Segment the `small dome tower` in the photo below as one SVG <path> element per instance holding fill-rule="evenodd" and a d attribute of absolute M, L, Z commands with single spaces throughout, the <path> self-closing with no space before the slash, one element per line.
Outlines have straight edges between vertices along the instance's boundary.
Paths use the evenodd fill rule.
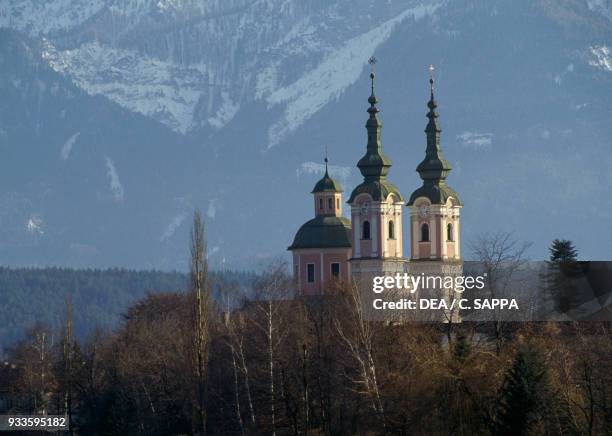
<path fill-rule="evenodd" d="M 326 156 L 325 161 L 325 175 L 316 183 L 312 193 L 314 197 L 315 218 L 302 225 L 296 234 L 293 243 L 287 248 L 293 253 L 293 274 L 300 295 L 315 295 L 324 293 L 326 284 L 333 280 L 348 280 L 350 276 L 348 259 L 351 257 L 350 220 L 341 216 L 342 212 L 342 190 L 340 184 L 329 176 L 328 161 Z"/>

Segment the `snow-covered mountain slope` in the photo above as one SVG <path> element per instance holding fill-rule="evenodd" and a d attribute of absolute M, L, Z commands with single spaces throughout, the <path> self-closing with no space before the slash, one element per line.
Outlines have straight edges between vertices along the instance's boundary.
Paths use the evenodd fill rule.
<path fill-rule="evenodd" d="M 280 107 L 282 112 L 270 128 L 268 147 L 276 145 L 330 101 L 334 101 L 359 78 L 369 56 L 391 35 L 397 25 L 407 20 L 416 21 L 434 13 L 443 1 L 389 1 L 381 8 L 374 8 L 370 1 L 312 2 L 271 0 L 267 1 L 202 2 L 198 1 L 50 2 L 40 9 L 37 2 L 22 1 L 2 11 L 0 23 L 45 38 L 44 60 L 90 95 L 102 95 L 128 109 L 152 118 L 182 134 L 201 129 L 214 131 L 222 128 L 235 117 L 242 105 L 261 99 L 271 108 Z"/>
<path fill-rule="evenodd" d="M 328 146 L 334 174 L 348 193 L 360 180 L 355 164 L 363 152 L 369 85 L 367 59 L 375 54 L 385 151 L 394 162 L 390 177 L 406 196 L 420 183 L 414 169 L 423 156 L 428 64 L 435 64 L 445 153 L 454 168 L 448 182 L 462 194 L 465 250 L 480 231 L 515 230 L 534 243 L 533 257 L 542 257 L 551 238 L 573 238 L 586 257 L 607 258 L 594 228 L 604 228 L 612 216 L 610 195 L 612 88 L 612 9 L 610 0 L 384 0 L 4 0 L 0 10 L 0 263 L 23 264 L 121 265 L 139 267 L 185 268 L 186 237 L 193 207 L 200 206 L 207 220 L 211 258 L 216 265 L 255 266 L 261 260 L 282 254 L 298 226 L 312 215 L 309 192 L 322 170 L 321 157 Z M 574 225 L 588 219 L 590 226 Z"/>
<path fill-rule="evenodd" d="M 206 65 L 192 65 L 181 67 L 170 62 L 148 57 L 130 49 L 117 49 L 102 45 L 97 41 L 84 44 L 75 49 L 58 52 L 49 40 L 45 40 L 45 48 L 42 54 L 44 58 L 54 70 L 72 79 L 76 85 L 91 95 L 101 95 L 130 110 L 152 118 L 181 133 L 186 133 L 192 128 L 195 109 L 202 96 L 203 85 L 208 79 Z M 221 128 L 228 118 L 227 114 L 221 121 L 217 121 L 216 125 Z"/>

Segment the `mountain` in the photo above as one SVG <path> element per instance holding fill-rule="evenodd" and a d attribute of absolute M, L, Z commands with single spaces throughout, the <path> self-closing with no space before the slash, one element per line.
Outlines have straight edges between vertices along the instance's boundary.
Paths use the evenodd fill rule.
<path fill-rule="evenodd" d="M 365 120 L 369 87 L 367 59 L 375 54 L 385 151 L 394 162 L 389 176 L 406 196 L 420 184 L 415 169 L 424 152 L 425 104 L 428 96 L 427 65 L 434 64 L 444 152 L 454 168 L 448 180 L 463 198 L 463 251 L 481 232 L 515 230 L 518 238 L 533 241 L 532 257 L 543 258 L 549 241 L 557 237 L 572 239 L 586 259 L 609 259 L 607 228 L 612 217 L 612 154 L 609 147 L 612 140 L 612 3 L 608 0 L 451 1 L 245 0 L 218 1 L 172 0 L 55 0 L 41 3 L 33 0 L 11 0 L 0 5 L 0 223 L 0 263 L 14 265 L 122 266 L 173 269 L 186 269 L 188 230 L 193 209 L 200 206 L 206 218 L 209 253 L 213 264 L 247 268 L 284 253 L 298 227 L 312 215 L 310 189 L 321 174 L 324 148 L 329 146 L 333 175 L 342 182 L 346 195 L 360 180 L 355 165 L 365 149 Z"/>

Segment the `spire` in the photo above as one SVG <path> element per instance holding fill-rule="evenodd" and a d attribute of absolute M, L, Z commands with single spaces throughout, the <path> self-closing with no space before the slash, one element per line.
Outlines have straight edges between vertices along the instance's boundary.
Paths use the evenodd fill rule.
<path fill-rule="evenodd" d="M 382 125 L 377 115 L 380 111 L 377 106 L 378 100 L 375 94 L 375 76 L 374 67 L 377 61 L 373 56 L 367 61 L 371 66 L 371 71 L 370 75 L 371 83 L 371 93 L 368 99 L 370 106 L 367 110 L 369 117 L 366 123 L 367 134 L 368 136 L 366 153 L 360 160 L 357 165 L 366 180 L 376 180 L 386 177 L 392 162 L 382 153 L 382 146 L 380 138 Z"/>
<path fill-rule="evenodd" d="M 438 121 L 437 104 L 434 97 L 434 79 L 433 74 L 434 68 L 432 64 L 429 67 L 430 81 L 430 99 L 427 105 L 429 110 L 426 116 L 429 120 L 425 130 L 427 140 L 426 155 L 425 159 L 418 165 L 417 170 L 424 181 L 431 183 L 441 183 L 447 176 L 451 169 L 450 164 L 444 158 L 441 150 L 440 141 L 440 135 L 441 131 Z"/>
<path fill-rule="evenodd" d="M 371 71 L 370 75 L 371 83 L 371 94 L 368 100 L 371 106 L 368 112 L 370 112 L 370 110 L 374 110 L 378 113 L 378 110 L 375 105 L 379 102 L 378 101 L 375 95 L 375 71 L 374 71 L 377 60 L 375 57 L 371 57 L 368 62 L 371 66 Z"/>
<path fill-rule="evenodd" d="M 325 164 L 325 176 L 329 177 L 328 172 L 328 149 L 326 145 L 325 150 L 325 156 L 324 160 Z"/>
<path fill-rule="evenodd" d="M 430 77 L 429 84 L 430 82 L 430 101 L 433 101 L 434 99 L 434 82 L 433 75 L 434 67 L 431 63 L 428 68 Z"/>

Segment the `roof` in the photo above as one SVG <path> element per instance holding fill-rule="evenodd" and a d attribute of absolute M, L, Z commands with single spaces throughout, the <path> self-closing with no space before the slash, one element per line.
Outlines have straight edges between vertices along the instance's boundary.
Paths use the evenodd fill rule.
<path fill-rule="evenodd" d="M 311 193 L 330 192 L 334 192 L 338 193 L 342 192 L 341 185 L 329 176 L 327 169 L 324 176 L 324 177 L 317 182 Z"/>
<path fill-rule="evenodd" d="M 352 203 L 358 195 L 365 193 L 369 194 L 372 198 L 373 201 L 386 201 L 390 194 L 395 194 L 398 198 L 399 201 L 404 201 L 398 189 L 386 179 L 382 178 L 377 180 L 366 180 L 355 188 L 352 192 L 350 197 L 347 203 Z"/>
<path fill-rule="evenodd" d="M 292 245 L 287 248 L 290 250 L 309 248 L 350 248 L 352 245 L 350 239 L 350 235 L 351 223 L 349 219 L 332 215 L 320 215 L 302 225 L 296 234 Z"/>
<path fill-rule="evenodd" d="M 449 197 L 453 197 L 455 199 L 458 206 L 462 205 L 458 195 L 454 190 L 443 182 L 439 183 L 425 183 L 419 188 L 413 192 L 407 204 L 409 206 L 413 205 L 417 198 L 422 197 L 428 198 L 432 204 L 446 204 Z"/>

